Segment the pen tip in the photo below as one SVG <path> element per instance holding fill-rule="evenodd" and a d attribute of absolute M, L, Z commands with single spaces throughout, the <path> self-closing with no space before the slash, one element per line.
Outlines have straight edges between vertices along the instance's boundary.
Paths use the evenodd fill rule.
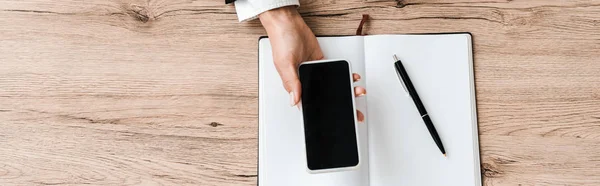
<path fill-rule="evenodd" d="M 448 156 L 444 153 L 443 156 L 446 157 Z"/>
<path fill-rule="evenodd" d="M 393 55 L 394 62 L 395 62 L 399 61 L 398 56 L 397 58 L 396 54 Z"/>

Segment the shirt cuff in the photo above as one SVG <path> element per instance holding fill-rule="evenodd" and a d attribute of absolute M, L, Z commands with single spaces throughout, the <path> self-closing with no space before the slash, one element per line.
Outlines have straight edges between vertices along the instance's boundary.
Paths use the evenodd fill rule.
<path fill-rule="evenodd" d="M 287 6 L 293 6 L 291 5 L 299 6 L 299 0 L 238 0 L 235 2 L 235 6 L 239 21 L 241 22 L 251 20 L 256 18 L 260 14 L 266 11 L 277 8 Z"/>

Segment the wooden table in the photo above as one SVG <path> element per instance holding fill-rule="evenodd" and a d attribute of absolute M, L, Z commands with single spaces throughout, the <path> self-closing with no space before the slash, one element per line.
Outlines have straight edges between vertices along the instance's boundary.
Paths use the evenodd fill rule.
<path fill-rule="evenodd" d="M 258 105 L 257 74 L 257 38 L 265 33 L 258 21 L 237 23 L 234 7 L 223 5 L 221 0 L 0 0 L 0 185 L 255 185 L 257 177 L 257 109 Z M 306 0 L 300 10 L 317 35 L 352 35 L 364 12 L 372 17 L 365 27 L 367 34 L 422 33 L 468 31 L 474 35 L 476 84 L 483 180 L 485 185 L 600 185 L 600 0 L 558 0 L 536 1 L 491 0 L 478 2 L 473 0 L 406 0 L 402 1 L 368 0 Z"/>

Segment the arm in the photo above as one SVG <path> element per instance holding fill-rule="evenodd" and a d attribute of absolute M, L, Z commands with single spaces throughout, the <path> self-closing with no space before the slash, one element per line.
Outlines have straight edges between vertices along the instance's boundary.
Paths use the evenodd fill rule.
<path fill-rule="evenodd" d="M 300 63 L 304 61 L 320 60 L 324 58 L 323 54 L 316 38 L 311 29 L 307 26 L 295 7 L 287 6 L 265 12 L 259 15 L 260 20 L 267 32 L 273 49 L 273 56 L 274 62 L 285 88 L 290 95 L 290 103 L 293 107 L 300 101 L 301 91 L 301 87 L 297 72 L 297 68 Z"/>
<path fill-rule="evenodd" d="M 297 72 L 297 67 L 301 62 L 315 60 L 323 59 L 323 54 L 315 36 L 311 30 L 306 24 L 296 9 L 299 4 L 298 0 L 237 0 L 235 3 L 239 21 L 246 21 L 258 17 L 267 32 L 273 49 L 273 57 L 275 65 L 287 91 L 290 95 L 290 105 L 294 106 L 300 101 L 301 93 L 301 87 Z"/>
<path fill-rule="evenodd" d="M 290 105 L 294 106 L 299 103 L 301 96 L 301 86 L 296 69 L 301 62 L 308 61 L 319 60 L 325 57 L 313 32 L 306 24 L 296 9 L 298 5 L 298 0 L 238 0 L 236 3 L 236 9 L 240 21 L 244 21 L 255 17 L 259 18 L 269 37 L 273 52 L 273 57 L 276 68 L 282 80 L 284 87 L 290 96 Z M 361 87 L 355 87 L 355 93 L 359 96 L 366 94 L 366 90 Z M 358 111 L 358 120 L 363 122 L 364 118 L 362 113 Z M 360 79 L 359 74 L 353 74 L 355 81 Z"/>

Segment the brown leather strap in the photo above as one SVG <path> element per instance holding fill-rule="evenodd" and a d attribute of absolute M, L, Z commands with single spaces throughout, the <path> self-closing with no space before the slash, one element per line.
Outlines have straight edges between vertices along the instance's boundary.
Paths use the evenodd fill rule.
<path fill-rule="evenodd" d="M 362 17 L 362 19 L 360 23 L 356 32 L 356 35 L 367 35 L 363 33 L 363 27 L 365 23 L 369 18 L 369 15 L 367 14 L 363 14 Z"/>

